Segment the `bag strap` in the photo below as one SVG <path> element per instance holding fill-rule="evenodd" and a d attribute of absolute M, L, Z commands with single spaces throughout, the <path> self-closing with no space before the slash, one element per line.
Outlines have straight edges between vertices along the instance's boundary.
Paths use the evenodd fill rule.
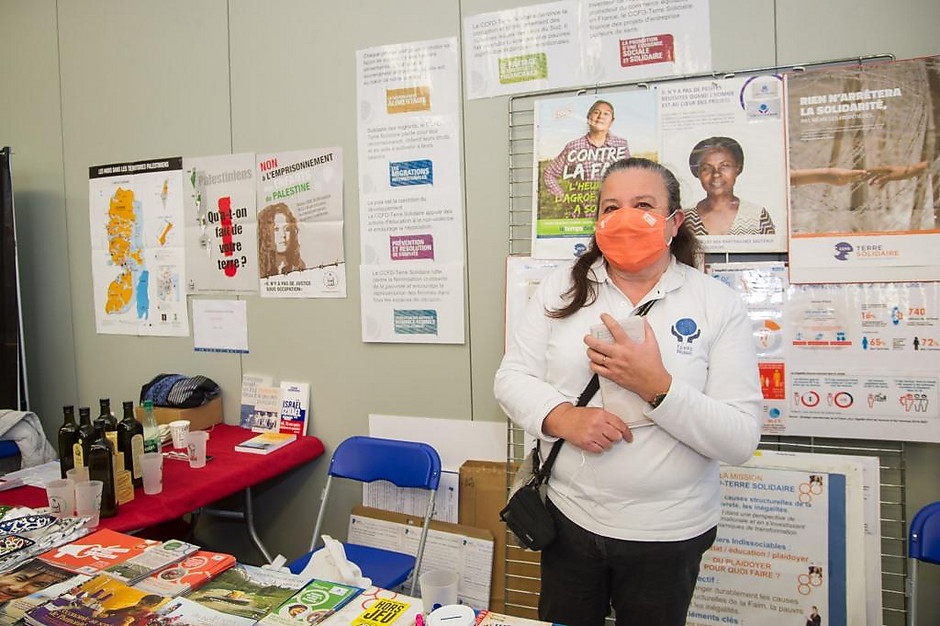
<path fill-rule="evenodd" d="M 554 443 L 552 448 L 545 462 L 539 467 L 540 463 L 539 454 L 540 449 L 539 442 L 536 442 L 536 455 L 534 460 L 533 473 L 536 477 L 538 484 L 547 481 L 554 463 L 565 440 L 563 439 L 558 439 Z M 599 389 L 599 376 L 595 373 L 590 380 L 585 388 L 581 393 L 575 406 L 580 407 L 586 406 Z M 635 315 L 643 318 L 648 312 L 655 302 L 655 300 L 650 300 L 637 309 Z"/>

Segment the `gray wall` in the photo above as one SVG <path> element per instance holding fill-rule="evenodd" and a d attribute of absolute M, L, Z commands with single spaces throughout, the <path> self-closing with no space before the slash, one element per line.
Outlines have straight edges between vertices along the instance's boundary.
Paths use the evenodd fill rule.
<path fill-rule="evenodd" d="M 464 102 L 464 148 L 467 251 L 467 344 L 462 346 L 381 345 L 360 343 L 358 199 L 356 184 L 355 51 L 366 47 L 458 35 L 462 17 L 529 3 L 506 0 L 314 1 L 310 0 L 99 1 L 0 0 L 0 144 L 12 145 L 31 402 L 52 434 L 62 404 L 93 404 L 96 398 L 135 399 L 141 384 L 158 372 L 202 373 L 217 380 L 225 392 L 226 422 L 237 421 L 241 373 L 250 372 L 312 382 L 312 429 L 330 449 L 347 436 L 366 431 L 369 412 L 485 420 L 503 420 L 490 387 L 502 350 L 503 266 L 508 247 L 507 98 Z M 250 356 L 194 354 L 190 339 L 100 336 L 95 333 L 91 287 L 87 177 L 88 165 L 161 156 L 298 149 L 334 145 L 345 147 L 347 300 L 248 300 Z M 714 67 L 718 72 L 886 52 L 902 58 L 939 53 L 934 30 L 940 22 L 940 4 L 934 0 L 827 0 L 746 1 L 712 0 L 711 25 Z M 292 556 L 304 551 L 327 463 L 323 459 L 261 489 L 257 498 L 263 536 L 274 550 Z M 936 445 L 908 445 L 908 514 L 937 497 L 940 472 Z M 242 559 L 258 560 L 240 534 L 219 523 L 208 532 L 234 542 Z M 924 599 L 925 623 L 940 623 L 940 599 Z M 336 515 L 326 530 L 342 537 L 343 521 Z M 928 586 L 940 580 L 928 567 Z M 353 501 L 356 493 L 346 489 L 343 500 Z"/>

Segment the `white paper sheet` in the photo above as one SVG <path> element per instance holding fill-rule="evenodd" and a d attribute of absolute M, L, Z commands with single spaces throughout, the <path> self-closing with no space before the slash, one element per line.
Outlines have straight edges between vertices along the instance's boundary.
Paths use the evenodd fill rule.
<path fill-rule="evenodd" d="M 248 353 L 247 303 L 243 300 L 194 299 L 192 304 L 193 316 L 193 334 L 195 351 L 214 352 Z"/>

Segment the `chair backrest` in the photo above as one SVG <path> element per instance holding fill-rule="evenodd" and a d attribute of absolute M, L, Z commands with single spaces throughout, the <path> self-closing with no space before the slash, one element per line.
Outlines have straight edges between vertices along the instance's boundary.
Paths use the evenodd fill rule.
<path fill-rule="evenodd" d="M 909 557 L 922 561 L 936 564 L 940 564 L 940 502 L 935 502 L 925 506 L 916 513 L 910 525 L 909 538 Z"/>
<path fill-rule="evenodd" d="M 437 490 L 441 473 L 441 462 L 438 453 L 432 446 L 422 443 L 361 436 L 353 436 L 343 441 L 337 448 L 332 457 L 329 475 L 364 482 L 372 482 L 376 480 L 387 480 L 399 487 L 419 488 Z"/>

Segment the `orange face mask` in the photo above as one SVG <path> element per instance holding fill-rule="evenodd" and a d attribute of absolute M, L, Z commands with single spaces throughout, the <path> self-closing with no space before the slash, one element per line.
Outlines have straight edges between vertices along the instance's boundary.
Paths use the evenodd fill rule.
<path fill-rule="evenodd" d="M 664 237 L 665 222 L 673 216 L 675 211 L 667 217 L 644 210 L 629 208 L 621 208 L 601 218 L 597 224 L 595 236 L 597 244 L 607 261 L 617 268 L 629 272 L 635 272 L 651 266 L 669 246 Z"/>

